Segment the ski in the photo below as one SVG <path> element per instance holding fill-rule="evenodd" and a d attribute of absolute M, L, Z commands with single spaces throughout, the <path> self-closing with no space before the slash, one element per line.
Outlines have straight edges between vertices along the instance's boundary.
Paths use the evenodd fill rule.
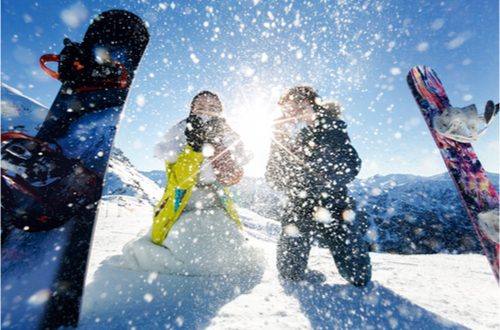
<path fill-rule="evenodd" d="M 410 70 L 407 76 L 407 82 L 435 142 L 461 198 L 471 222 L 482 245 L 483 251 L 489 262 L 495 277 L 499 282 L 499 256 L 500 246 L 498 242 L 498 218 L 499 200 L 497 192 L 488 178 L 484 169 L 470 143 L 461 141 L 460 137 L 453 139 L 440 133 L 434 126 L 440 116 L 445 113 L 450 113 L 454 111 L 450 104 L 447 94 L 440 80 L 434 70 L 425 66 L 416 66 Z M 492 102 L 487 103 L 487 112 L 492 112 Z M 490 122 L 492 115 L 490 113 L 488 122 Z"/>
<path fill-rule="evenodd" d="M 60 54 L 45 54 L 39 60 L 43 70 L 63 84 L 35 137 L 21 132 L 7 132 L 2 134 L 2 158 L 1 173 L 2 195 L 2 272 L 2 329 L 54 329 L 64 326 L 76 326 L 78 321 L 88 256 L 98 205 L 102 192 L 104 178 L 115 135 L 135 73 L 149 40 L 149 34 L 145 24 L 138 16 L 123 10 L 111 10 L 102 13 L 93 19 L 80 44 L 64 39 L 64 47 Z M 57 62 L 57 71 L 48 68 L 50 62 Z"/>

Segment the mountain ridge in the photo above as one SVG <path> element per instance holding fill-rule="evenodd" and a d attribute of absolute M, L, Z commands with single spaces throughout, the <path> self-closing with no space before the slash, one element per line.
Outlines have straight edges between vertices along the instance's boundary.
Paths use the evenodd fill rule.
<path fill-rule="evenodd" d="M 471 223 L 462 204 L 459 196 L 447 172 L 437 175 L 426 177 L 409 174 L 400 174 L 378 175 L 363 179 L 357 179 L 350 185 L 351 193 L 361 208 L 365 210 L 368 216 L 369 229 L 366 237 L 373 251 L 404 253 L 435 253 L 439 252 L 454 253 L 480 252 L 481 248 Z M 166 182 L 165 171 L 139 172 L 119 148 L 113 147 L 103 189 L 103 196 L 133 196 L 153 206 L 161 196 Z M 242 207 L 251 210 L 260 215 L 274 219 L 279 219 L 283 197 L 268 186 L 263 178 L 244 177 L 239 184 L 231 187 L 235 202 Z M 2 83 L 2 105 L 4 101 L 18 107 L 9 109 L 10 113 L 14 113 L 17 122 L 21 122 L 25 116 L 30 116 L 27 121 L 29 126 L 18 126 L 18 130 L 28 134 L 36 135 L 36 128 L 43 120 L 40 115 L 32 117 L 33 110 L 46 113 L 47 108 L 35 103 L 18 91 L 14 92 Z M 11 121 L 2 120 L 2 132 L 15 130 Z M 489 172 L 488 176 L 498 191 L 499 174 Z M 2 106 L 2 117 L 4 117 L 4 110 Z"/>

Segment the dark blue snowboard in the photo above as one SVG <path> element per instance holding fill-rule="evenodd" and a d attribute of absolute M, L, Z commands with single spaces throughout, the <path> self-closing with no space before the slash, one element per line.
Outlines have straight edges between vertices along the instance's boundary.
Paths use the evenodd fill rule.
<path fill-rule="evenodd" d="M 77 325 L 88 257 L 97 208 L 102 192 L 103 181 L 117 128 L 134 75 L 149 40 L 149 34 L 143 21 L 132 13 L 121 10 L 111 10 L 101 14 L 93 20 L 81 43 L 75 43 L 65 38 L 65 46 L 59 55 L 43 55 L 40 60 L 43 69 L 53 77 L 61 81 L 62 86 L 36 136 L 16 132 L 2 133 L 2 260 L 2 329 L 50 329 Z M 47 62 L 57 62 L 58 70 L 54 71 L 48 68 Z"/>

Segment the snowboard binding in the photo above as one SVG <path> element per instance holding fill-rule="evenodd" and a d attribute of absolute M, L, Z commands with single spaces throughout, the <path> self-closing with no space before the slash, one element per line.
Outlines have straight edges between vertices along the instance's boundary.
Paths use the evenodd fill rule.
<path fill-rule="evenodd" d="M 484 235 L 489 239 L 497 244 L 500 243 L 500 230 L 499 215 L 499 211 L 498 206 L 497 208 L 489 211 L 483 212 L 478 215 L 478 221 L 479 227 Z"/>
<path fill-rule="evenodd" d="M 473 104 L 462 108 L 449 107 L 443 110 L 441 114 L 435 116 L 432 120 L 432 126 L 439 134 L 456 141 L 464 143 L 470 143 L 478 140 L 484 133 L 498 113 L 499 109 L 499 105 L 490 100 L 487 103 L 483 115 L 478 115 L 477 107 Z"/>
<path fill-rule="evenodd" d="M 1 151 L 2 161 L 1 182 L 2 194 L 2 232 L 17 228 L 27 231 L 43 231 L 58 227 L 86 208 L 91 208 L 99 196 L 99 191 L 94 187 L 100 187 L 102 179 L 84 167 L 77 161 L 66 158 L 58 145 L 41 141 L 30 136 L 20 133 L 6 133 L 1 135 L 2 143 Z"/>
<path fill-rule="evenodd" d="M 103 46 L 99 46 L 91 48 L 87 47 L 82 43 L 76 43 L 65 37 L 64 42 L 64 47 L 59 55 L 53 54 L 46 54 L 41 56 L 39 61 L 41 68 L 53 78 L 62 82 L 64 86 L 71 90 L 78 92 L 92 91 L 106 89 L 124 89 L 129 87 L 129 77 L 126 69 L 124 65 L 117 61 L 113 61 L 111 53 Z M 45 65 L 49 62 L 58 62 L 58 70 L 56 73 Z"/>

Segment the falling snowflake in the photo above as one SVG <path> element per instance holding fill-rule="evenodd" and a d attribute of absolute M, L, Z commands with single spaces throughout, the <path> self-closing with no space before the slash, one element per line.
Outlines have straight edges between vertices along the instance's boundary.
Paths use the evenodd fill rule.
<path fill-rule="evenodd" d="M 426 42 L 422 42 L 418 44 L 416 48 L 418 52 L 424 52 L 428 50 L 429 46 L 430 45 Z"/>
<path fill-rule="evenodd" d="M 401 73 L 401 69 L 397 67 L 394 67 L 390 69 L 390 73 L 395 76 L 400 75 Z"/>
<path fill-rule="evenodd" d="M 190 56 L 191 59 L 194 64 L 198 64 L 200 61 L 198 57 L 197 58 L 196 54 L 192 53 Z"/>

